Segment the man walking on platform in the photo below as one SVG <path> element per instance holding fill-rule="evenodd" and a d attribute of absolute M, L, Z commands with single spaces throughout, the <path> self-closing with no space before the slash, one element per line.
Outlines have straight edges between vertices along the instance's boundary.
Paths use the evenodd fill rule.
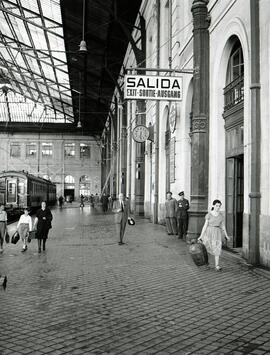
<path fill-rule="evenodd" d="M 175 198 L 172 198 L 172 194 L 169 190 L 166 195 L 167 197 L 167 199 L 165 203 L 165 214 L 166 226 L 168 235 L 173 235 L 171 234 L 177 235 L 177 225 L 176 216 L 177 206 L 178 208 L 177 202 Z"/>
<path fill-rule="evenodd" d="M 119 245 L 120 245 L 124 244 L 123 239 L 127 222 L 128 221 L 129 211 L 129 200 L 124 198 L 124 194 L 120 192 L 119 197 L 119 199 L 114 202 L 113 211 L 115 214 L 115 223 L 117 231 L 117 233 L 120 238 Z"/>
<path fill-rule="evenodd" d="M 179 240 L 181 238 L 185 240 L 186 240 L 186 236 L 188 227 L 188 216 L 189 202 L 188 200 L 184 198 L 184 191 L 182 191 L 178 194 L 180 197 L 180 199 L 178 201 L 177 215 L 178 229 L 178 236 Z"/>

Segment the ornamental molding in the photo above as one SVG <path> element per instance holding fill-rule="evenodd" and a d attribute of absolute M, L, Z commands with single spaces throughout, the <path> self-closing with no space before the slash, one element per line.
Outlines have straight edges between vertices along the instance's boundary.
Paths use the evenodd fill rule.
<path fill-rule="evenodd" d="M 197 131 L 206 131 L 207 127 L 207 120 L 204 118 L 196 118 L 194 119 L 193 117 L 192 124 L 192 132 Z"/>

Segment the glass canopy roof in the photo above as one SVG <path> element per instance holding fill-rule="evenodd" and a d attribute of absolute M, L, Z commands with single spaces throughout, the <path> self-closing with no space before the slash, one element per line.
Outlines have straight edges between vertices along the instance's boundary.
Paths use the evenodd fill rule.
<path fill-rule="evenodd" d="M 0 0 L 0 121 L 45 122 L 73 122 L 72 98 L 69 79 L 62 24 L 60 4 L 60 0 Z"/>

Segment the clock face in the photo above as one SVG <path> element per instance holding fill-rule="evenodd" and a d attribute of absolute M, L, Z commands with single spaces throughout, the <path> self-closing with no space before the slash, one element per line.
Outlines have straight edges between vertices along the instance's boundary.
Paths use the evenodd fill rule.
<path fill-rule="evenodd" d="M 148 139 L 149 135 L 149 131 L 147 127 L 143 125 L 137 125 L 133 130 L 133 138 L 136 142 L 140 143 L 144 142 Z"/>

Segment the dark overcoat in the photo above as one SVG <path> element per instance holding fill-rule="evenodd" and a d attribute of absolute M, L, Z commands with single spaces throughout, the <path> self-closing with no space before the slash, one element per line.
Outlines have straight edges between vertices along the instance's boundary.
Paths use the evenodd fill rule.
<path fill-rule="evenodd" d="M 47 208 L 44 210 L 41 209 L 37 211 L 36 218 L 38 219 L 37 226 L 37 235 L 36 233 L 37 239 L 47 239 L 48 237 L 48 233 L 50 228 L 52 228 L 51 222 L 53 218 L 52 214 L 49 208 Z"/>

